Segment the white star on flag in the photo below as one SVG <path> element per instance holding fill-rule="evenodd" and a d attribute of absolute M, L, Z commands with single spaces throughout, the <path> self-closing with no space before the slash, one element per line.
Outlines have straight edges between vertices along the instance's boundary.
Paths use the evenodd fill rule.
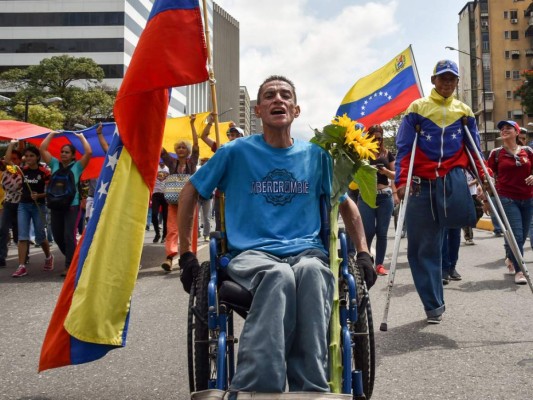
<path fill-rule="evenodd" d="M 114 170 L 118 161 L 118 150 L 113 154 L 108 156 L 108 162 L 106 166 L 107 167 L 111 167 L 112 170 Z"/>
<path fill-rule="evenodd" d="M 107 189 L 108 184 L 109 186 L 109 182 L 106 183 L 102 182 L 98 191 L 99 196 L 106 196 L 108 194 Z"/>

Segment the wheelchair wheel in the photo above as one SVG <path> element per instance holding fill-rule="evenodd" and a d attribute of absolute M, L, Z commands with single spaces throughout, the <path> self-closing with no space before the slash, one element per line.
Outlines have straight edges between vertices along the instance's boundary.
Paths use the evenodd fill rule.
<path fill-rule="evenodd" d="M 371 307 L 367 288 L 360 270 L 357 265 L 354 257 L 349 256 L 349 271 L 354 277 L 356 282 L 358 302 L 358 320 L 352 324 L 351 329 L 353 340 L 353 362 L 355 369 L 362 371 L 363 383 L 363 389 L 366 399 L 370 399 L 372 395 L 375 376 L 375 348 L 373 323 Z"/>
<path fill-rule="evenodd" d="M 204 390 L 208 389 L 208 382 L 210 375 L 209 341 L 207 320 L 208 316 L 208 310 L 207 289 L 210 277 L 210 262 L 204 262 L 201 265 L 191 290 L 189 299 L 188 320 L 187 340 L 189 384 L 190 392 Z"/>

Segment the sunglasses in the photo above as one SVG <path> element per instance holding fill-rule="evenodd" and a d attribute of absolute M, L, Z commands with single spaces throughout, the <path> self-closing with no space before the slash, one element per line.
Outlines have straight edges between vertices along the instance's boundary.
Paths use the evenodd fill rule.
<path fill-rule="evenodd" d="M 515 162 L 517 167 L 521 167 L 522 165 L 522 164 L 519 157 L 517 157 L 519 156 L 515 154 L 514 156 Z"/>

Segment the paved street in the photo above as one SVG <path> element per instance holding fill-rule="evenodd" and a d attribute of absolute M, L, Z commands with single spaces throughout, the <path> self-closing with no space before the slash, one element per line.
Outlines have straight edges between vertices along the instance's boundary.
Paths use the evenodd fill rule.
<path fill-rule="evenodd" d="M 503 238 L 495 238 L 487 231 L 475 230 L 475 246 L 461 246 L 458 270 L 463 276 L 463 281 L 450 283 L 445 289 L 447 308 L 443 322 L 439 325 L 427 325 L 420 301 L 415 291 L 406 261 L 406 240 L 401 243 L 399 262 L 388 321 L 389 332 L 379 332 L 386 292 L 386 277 L 381 277 L 371 292 L 376 338 L 377 368 L 373 399 L 491 399 L 522 400 L 533 399 L 533 295 L 527 286 L 517 286 L 506 272 L 502 258 Z M 40 267 L 44 259 L 40 250 L 33 248 L 28 277 L 17 279 L 10 276 L 16 268 L 15 249 L 11 248 L 7 268 L 0 268 L 0 399 L 188 399 L 186 348 L 186 313 L 187 298 L 182 290 L 176 271 L 165 276 L 159 266 L 164 257 L 164 245 L 152 243 L 153 231 L 147 233 L 138 282 L 133 297 L 129 336 L 126 348 L 112 351 L 101 360 L 85 365 L 61 368 L 36 374 L 40 347 L 56 300 L 61 287 L 60 268 L 51 273 L 44 273 Z M 56 266 L 61 266 L 63 259 L 55 245 Z M 533 262 L 533 253 L 528 243 L 525 260 Z M 390 229 L 389 256 L 392 251 L 393 233 Z M 206 247 L 201 247 L 200 258 L 207 258 Z M 533 272 L 533 263 L 529 263 L 529 269 Z"/>

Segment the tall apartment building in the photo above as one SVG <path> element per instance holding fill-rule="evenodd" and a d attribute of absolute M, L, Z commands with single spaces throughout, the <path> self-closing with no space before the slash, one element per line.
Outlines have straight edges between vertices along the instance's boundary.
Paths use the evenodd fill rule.
<path fill-rule="evenodd" d="M 150 12 L 154 0 L 16 0 L 0 0 L 0 71 L 15 67 L 25 67 L 38 64 L 42 59 L 64 54 L 76 57 L 90 57 L 102 67 L 105 73 L 105 84 L 115 88 L 119 87 Z M 205 111 L 210 109 L 210 93 L 208 84 L 192 85 L 173 89 L 168 111 L 170 116 L 176 117 L 192 112 Z M 237 110 L 239 93 L 238 76 L 238 39 L 237 42 L 237 54 L 230 70 L 235 70 L 234 64 L 237 63 L 234 97 L 234 106 Z M 213 32 L 213 1 L 207 0 L 209 30 Z M 217 44 L 221 46 L 226 40 L 222 34 Z M 225 77 L 218 76 L 217 80 L 222 86 Z M 214 53 L 218 52 L 215 44 Z M 219 69 L 224 70 L 221 65 Z"/>
<path fill-rule="evenodd" d="M 240 73 L 239 25 L 238 21 L 217 4 L 213 3 L 212 11 L 213 61 L 213 66 L 216 82 L 217 107 L 221 121 L 233 121 L 239 125 L 239 86 Z M 207 105 L 202 111 L 211 110 L 211 95 L 209 89 Z"/>
<path fill-rule="evenodd" d="M 511 119 L 528 128 L 528 123 L 533 120 L 533 115 L 525 114 L 518 97 L 514 93 L 523 82 L 522 71 L 533 69 L 533 0 L 477 0 L 468 2 L 459 13 L 458 34 L 459 65 L 461 77 L 458 90 L 458 95 L 460 99 L 471 106 L 477 118 L 482 140 L 482 150 L 490 150 L 498 145 L 497 140 L 499 133 L 495 126 L 498 121 Z"/>
<path fill-rule="evenodd" d="M 253 100 L 251 101 L 250 102 L 250 133 L 252 134 L 261 133 L 263 130 L 262 122 L 260 118 L 258 118 L 255 114 L 255 107 L 257 104 L 257 100 Z"/>
<path fill-rule="evenodd" d="M 246 136 L 252 133 L 250 130 L 251 115 L 250 104 L 250 98 L 246 86 L 240 86 L 239 107 L 239 126 L 243 128 Z"/>

